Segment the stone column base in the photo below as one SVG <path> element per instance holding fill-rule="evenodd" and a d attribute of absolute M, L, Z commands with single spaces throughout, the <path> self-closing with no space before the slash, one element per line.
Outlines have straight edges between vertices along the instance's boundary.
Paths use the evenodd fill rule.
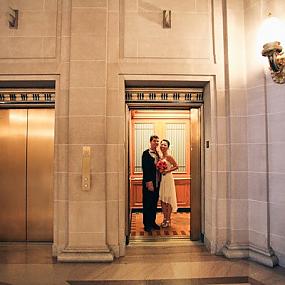
<path fill-rule="evenodd" d="M 57 257 L 58 262 L 112 262 L 114 258 L 113 254 L 112 254 L 108 248 L 92 249 L 77 249 L 71 248 L 73 249 L 65 249 L 60 252 Z"/>
<path fill-rule="evenodd" d="M 273 267 L 278 264 L 278 259 L 271 248 L 264 250 L 266 249 L 260 249 L 254 246 L 250 245 L 232 245 L 230 244 L 225 246 L 222 250 L 223 254 L 228 258 L 248 258 L 254 261 L 267 266 L 269 267 Z"/>

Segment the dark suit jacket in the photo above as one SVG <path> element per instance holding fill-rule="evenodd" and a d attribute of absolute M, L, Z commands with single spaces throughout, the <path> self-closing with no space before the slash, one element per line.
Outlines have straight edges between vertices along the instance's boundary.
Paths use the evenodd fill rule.
<path fill-rule="evenodd" d="M 156 176 L 157 178 L 156 171 L 156 167 L 154 158 L 149 154 L 149 149 L 148 149 L 144 151 L 142 155 L 142 160 L 143 178 L 143 188 L 147 187 L 146 186 L 146 182 L 152 181 L 155 188 L 156 182 Z"/>

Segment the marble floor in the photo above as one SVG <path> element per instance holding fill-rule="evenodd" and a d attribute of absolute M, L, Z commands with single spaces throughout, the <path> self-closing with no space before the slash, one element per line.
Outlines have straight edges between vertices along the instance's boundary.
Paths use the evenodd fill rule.
<path fill-rule="evenodd" d="M 221 256 L 210 255 L 202 244 L 190 241 L 178 242 L 149 243 L 138 243 L 127 247 L 126 256 L 115 260 L 111 263 L 58 263 L 51 255 L 51 244 L 17 243 L 0 245 L 0 285 L 83 285 L 102 284 L 150 285 L 192 285 L 213 284 L 226 285 L 230 284 L 241 285 L 278 285 L 285 284 L 285 268 L 277 267 L 272 269 L 247 260 L 229 260 Z"/>

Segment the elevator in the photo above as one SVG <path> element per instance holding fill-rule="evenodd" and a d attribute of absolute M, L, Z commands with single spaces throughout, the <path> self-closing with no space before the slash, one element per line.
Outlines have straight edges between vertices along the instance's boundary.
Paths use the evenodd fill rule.
<path fill-rule="evenodd" d="M 53 168 L 54 146 L 54 108 L 42 107 L 38 109 L 36 104 L 32 108 L 26 107 L 0 108 L 0 163 L 1 167 L 0 176 L 0 241 L 53 241 Z"/>
<path fill-rule="evenodd" d="M 128 150 L 127 156 L 128 160 L 128 206 L 126 210 L 126 243 L 176 239 L 203 240 L 201 219 L 202 215 L 202 181 L 201 171 L 202 155 L 203 113 L 203 88 L 193 88 L 185 86 L 183 82 L 161 82 L 128 81 L 125 88 L 126 118 Z M 149 137 L 154 134 L 158 135 L 160 139 L 165 138 L 169 140 L 171 145 L 169 151 L 175 158 L 179 167 L 177 171 L 173 173 L 175 184 L 177 203 L 179 215 L 174 216 L 172 226 L 149 233 L 144 233 L 142 218 L 140 214 L 142 207 L 142 181 L 141 158 L 142 152 L 149 147 Z M 162 222 L 162 217 L 159 213 L 159 203 L 156 223 Z M 174 87 L 175 83 L 181 86 Z"/>

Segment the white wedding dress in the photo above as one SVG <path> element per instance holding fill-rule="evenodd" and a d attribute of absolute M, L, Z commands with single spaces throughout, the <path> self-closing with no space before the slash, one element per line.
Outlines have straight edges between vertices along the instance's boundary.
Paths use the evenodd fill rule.
<path fill-rule="evenodd" d="M 159 191 L 159 200 L 163 201 L 163 202 L 171 204 L 173 213 L 174 212 L 177 212 L 177 202 L 176 193 L 175 184 L 172 172 L 170 172 L 166 174 L 161 176 L 161 179 Z M 168 169 L 172 166 L 170 162 L 166 160 L 165 160 L 167 164 L 167 167 Z"/>

